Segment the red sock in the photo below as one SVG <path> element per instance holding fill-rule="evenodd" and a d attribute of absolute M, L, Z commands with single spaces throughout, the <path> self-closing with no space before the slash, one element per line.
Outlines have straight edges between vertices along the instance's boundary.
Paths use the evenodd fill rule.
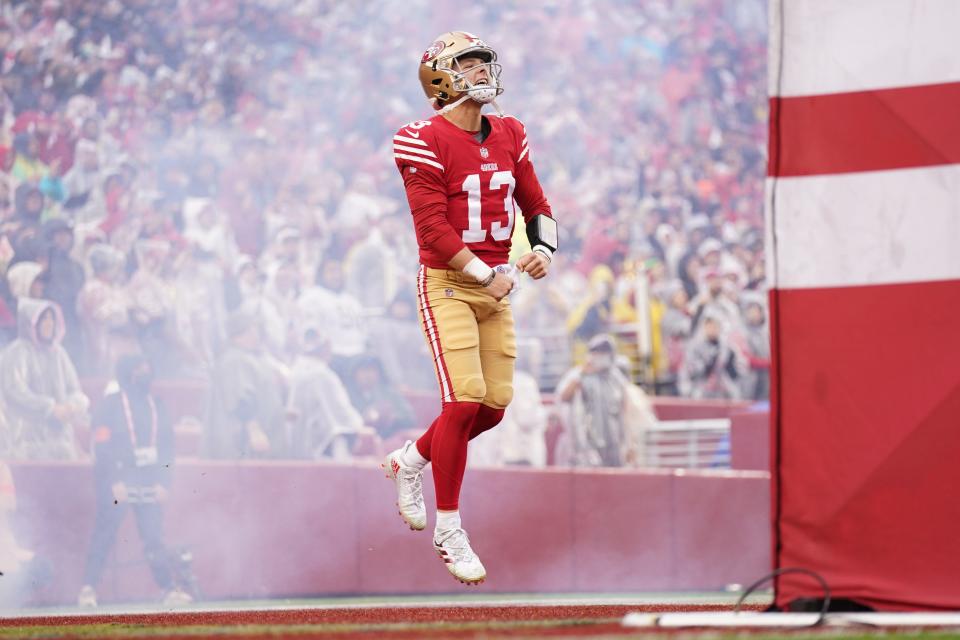
<path fill-rule="evenodd" d="M 471 440 L 500 423 L 504 415 L 504 409 L 497 409 L 481 404 L 478 410 L 470 435 Z"/>
<path fill-rule="evenodd" d="M 437 508 L 446 511 L 458 510 L 460 490 L 466 465 L 468 443 L 472 427 L 480 405 L 474 402 L 452 402 L 445 405 L 439 418 L 432 426 L 431 451 L 432 471 L 435 487 Z"/>
<path fill-rule="evenodd" d="M 471 440 L 486 431 L 494 427 L 501 422 L 504 414 L 504 409 L 496 409 L 480 404 L 469 438 Z M 431 424 L 425 432 L 415 443 L 416 448 L 421 456 L 428 461 L 432 459 L 430 452 L 433 435 L 437 424 L 440 418 L 438 417 Z"/>

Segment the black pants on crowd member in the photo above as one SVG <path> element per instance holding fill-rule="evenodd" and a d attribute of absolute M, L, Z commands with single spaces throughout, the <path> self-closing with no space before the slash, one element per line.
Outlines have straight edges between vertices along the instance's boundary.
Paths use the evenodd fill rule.
<path fill-rule="evenodd" d="M 133 510 L 146 558 L 156 584 L 164 591 L 171 589 L 173 585 L 169 554 L 163 540 L 163 510 L 160 504 L 154 501 L 146 502 L 115 502 L 111 494 L 98 501 L 93 534 L 84 575 L 84 584 L 94 586 L 99 583 L 107 556 L 114 543 L 118 531 L 128 511 Z"/>

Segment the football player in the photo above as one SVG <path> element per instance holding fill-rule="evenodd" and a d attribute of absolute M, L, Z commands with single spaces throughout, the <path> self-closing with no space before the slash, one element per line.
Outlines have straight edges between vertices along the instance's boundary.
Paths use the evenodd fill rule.
<path fill-rule="evenodd" d="M 452 574 L 464 584 L 478 584 L 487 577 L 483 564 L 472 550 L 459 513 L 459 495 L 466 464 L 468 441 L 499 423 L 513 395 L 512 383 L 516 346 L 514 323 L 508 296 L 521 272 L 537 280 L 547 275 L 557 243 L 557 228 L 533 167 L 526 130 L 518 119 L 502 114 L 494 99 L 503 92 L 496 52 L 479 38 L 467 32 L 449 32 L 437 37 L 420 59 L 419 76 L 425 94 L 437 112 L 431 119 L 414 122 L 399 129 L 393 139 L 396 164 L 404 182 L 419 246 L 421 264 L 417 280 L 419 317 L 434 361 L 442 400 L 442 412 L 419 439 L 387 455 L 383 467 L 396 484 L 400 515 L 413 530 L 424 530 L 427 521 L 422 492 L 422 469 L 432 461 L 437 507 L 434 547 Z M 508 258 L 517 214 L 521 212 L 532 249 L 509 267 Z M 493 104 L 498 115 L 482 115 L 486 104 Z"/>

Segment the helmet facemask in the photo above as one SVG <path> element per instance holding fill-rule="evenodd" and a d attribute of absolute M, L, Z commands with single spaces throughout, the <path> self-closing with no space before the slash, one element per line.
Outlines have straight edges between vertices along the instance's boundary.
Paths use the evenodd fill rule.
<path fill-rule="evenodd" d="M 501 65 L 495 62 L 495 54 L 487 50 L 480 52 L 470 52 L 462 54 L 450 62 L 450 72 L 453 82 L 453 88 L 457 91 L 465 94 L 475 101 L 481 104 L 488 104 L 503 92 L 503 88 L 500 82 Z M 461 69 L 458 59 L 467 57 L 488 58 L 486 62 L 473 66 L 467 69 Z M 486 82 L 480 81 L 476 84 L 470 83 L 468 76 L 475 74 L 479 68 L 486 68 Z"/>

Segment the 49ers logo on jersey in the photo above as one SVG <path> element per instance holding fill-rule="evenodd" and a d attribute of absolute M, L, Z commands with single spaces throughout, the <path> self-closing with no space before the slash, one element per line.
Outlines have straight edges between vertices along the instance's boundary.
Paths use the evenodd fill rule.
<path fill-rule="evenodd" d="M 424 53 L 421 60 L 421 65 L 436 57 L 442 52 L 446 45 L 443 41 L 434 41 Z"/>

